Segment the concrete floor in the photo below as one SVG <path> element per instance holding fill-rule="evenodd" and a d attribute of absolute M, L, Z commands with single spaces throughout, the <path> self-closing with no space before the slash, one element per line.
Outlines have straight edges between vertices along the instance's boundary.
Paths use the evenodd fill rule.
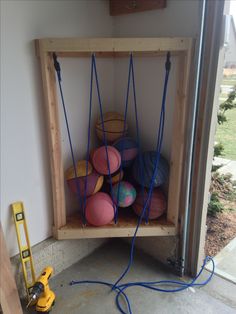
<path fill-rule="evenodd" d="M 232 177 L 232 181 L 235 181 L 236 179 L 236 161 L 232 160 L 230 160 L 218 157 L 214 157 L 213 161 L 213 165 L 218 166 L 222 166 L 217 170 L 220 174 L 224 174 L 231 173 Z"/>
<path fill-rule="evenodd" d="M 235 238 L 214 257 L 215 265 L 215 273 L 220 276 L 236 284 L 236 238 Z M 206 268 L 209 270 L 212 270 L 212 265 L 209 263 Z"/>
<path fill-rule="evenodd" d="M 56 303 L 50 314 L 112 314 L 119 313 L 115 305 L 114 300 L 115 294 L 104 286 L 96 285 L 68 286 L 71 280 L 105 280 L 110 282 L 114 282 L 127 264 L 129 250 L 129 246 L 124 242 L 116 240 L 107 244 L 76 264 L 51 279 L 50 284 L 57 296 Z M 188 314 L 202 313 L 207 314 L 213 313 L 216 314 L 231 314 L 236 313 L 236 285 L 216 276 L 215 276 L 209 284 L 202 288 L 192 288 L 185 291 L 173 294 L 159 293 L 150 290 L 138 288 L 132 288 L 126 293 L 130 298 L 133 314 L 154 314 L 158 313 L 165 314 Z M 155 280 L 170 279 L 179 279 L 171 273 L 151 257 L 138 250 L 135 255 L 135 262 L 130 272 L 124 282 L 133 281 Z M 203 275 L 203 279 L 207 277 L 208 273 L 206 270 Z M 35 313 L 31 310 L 23 313 Z"/>

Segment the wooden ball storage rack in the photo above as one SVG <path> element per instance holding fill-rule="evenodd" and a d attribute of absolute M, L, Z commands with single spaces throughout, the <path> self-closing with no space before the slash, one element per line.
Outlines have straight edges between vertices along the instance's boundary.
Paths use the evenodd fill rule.
<path fill-rule="evenodd" d="M 132 52 L 134 56 L 163 56 L 168 50 L 173 55 L 177 56 L 178 79 L 174 109 L 174 118 L 173 122 L 170 164 L 170 172 L 168 194 L 168 207 L 166 216 L 148 223 L 149 224 L 142 223 L 136 236 L 173 236 L 178 234 L 180 227 L 179 218 L 183 213 L 183 206 L 181 196 L 183 192 L 183 188 L 182 183 L 184 171 L 184 154 L 186 147 L 186 127 L 187 127 L 189 83 L 191 64 L 193 52 L 193 40 L 189 38 L 81 38 L 47 38 L 35 40 L 36 46 L 36 53 L 40 60 L 44 97 L 50 157 L 54 220 L 53 233 L 55 238 L 61 239 L 99 238 L 122 237 L 132 237 L 137 223 L 137 217 L 131 214 L 125 215 L 119 214 L 118 223 L 101 227 L 83 226 L 79 213 L 67 217 L 66 210 L 64 179 L 64 172 L 62 160 L 61 139 L 61 134 L 59 120 L 59 112 L 55 72 L 52 55 L 54 52 L 60 57 L 90 57 L 92 53 L 96 53 L 96 57 L 116 57 L 127 56 Z"/>

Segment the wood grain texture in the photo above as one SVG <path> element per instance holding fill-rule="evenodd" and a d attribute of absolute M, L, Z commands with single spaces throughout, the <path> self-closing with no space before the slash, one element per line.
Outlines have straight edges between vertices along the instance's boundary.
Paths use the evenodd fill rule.
<path fill-rule="evenodd" d="M 51 171 L 52 193 L 53 197 L 54 219 L 54 224 L 56 228 L 60 228 L 62 226 L 66 224 L 65 196 L 64 185 L 64 174 L 62 161 L 61 142 L 61 138 L 59 120 L 58 102 L 57 98 L 56 85 L 55 73 L 52 56 L 53 55 L 43 52 L 39 43 L 39 53 L 43 85 L 46 118 L 47 124 L 49 150 Z"/>
<path fill-rule="evenodd" d="M 184 164 L 184 154 L 186 142 L 186 131 L 187 123 L 186 119 L 188 106 L 189 79 L 193 47 L 193 43 L 191 43 L 186 53 L 182 53 L 178 60 L 178 86 L 177 90 L 175 107 L 174 112 L 174 123 L 172 133 L 171 155 L 170 168 L 169 188 L 168 195 L 168 214 L 167 216 L 168 220 L 177 225 L 178 221 L 178 214 L 180 210 L 181 188 Z"/>
<path fill-rule="evenodd" d="M 64 53 L 64 55 L 73 53 L 79 56 L 80 54 L 83 56 L 91 56 L 91 53 L 100 53 L 98 54 L 107 53 L 105 54 L 111 53 L 111 56 L 116 53 L 123 53 L 138 52 L 142 53 L 175 51 L 176 52 L 186 51 L 189 47 L 189 43 L 191 42 L 191 38 L 184 38 L 181 37 L 177 38 L 54 38 L 36 39 L 36 53 L 37 55 L 43 52 L 47 53 L 49 52 Z"/>
<path fill-rule="evenodd" d="M 113 16 L 128 14 L 146 11 L 149 10 L 153 10 L 162 9 L 166 7 L 166 0 L 110 0 L 110 15 Z"/>
<path fill-rule="evenodd" d="M 83 225 L 79 214 L 75 214 L 67 218 L 67 224 L 63 227 L 57 230 L 57 235 L 58 239 L 100 238 L 125 237 L 132 237 L 134 233 L 137 223 L 138 217 L 131 212 L 127 212 L 131 209 L 126 209 L 126 214 L 120 210 L 119 214 L 118 223 L 116 224 L 112 223 L 105 226 L 99 227 L 95 227 L 90 225 L 84 226 Z M 172 236 L 176 235 L 176 229 L 173 223 L 167 222 L 166 216 L 163 216 L 156 220 L 150 220 L 148 224 L 142 223 L 136 236 Z"/>
<path fill-rule="evenodd" d="M 217 88 L 220 84 L 217 74 L 221 76 L 223 71 L 223 60 L 218 59 L 223 58 L 224 52 L 220 44 L 221 38 L 219 34 L 221 30 L 224 8 L 224 2 L 219 1 L 215 3 L 214 1 L 207 1 L 206 6 L 205 44 L 203 48 L 202 57 L 203 62 L 200 82 L 196 131 L 194 146 L 194 150 L 193 169 L 191 193 L 192 197 L 189 227 L 189 236 L 188 269 L 194 277 L 201 267 L 205 252 L 204 252 L 206 228 L 207 205 L 209 201 L 209 187 L 210 183 L 215 127 L 217 116 L 218 92 Z M 220 70 L 218 61 L 222 63 L 222 67 Z M 215 94 L 211 91 L 215 90 Z"/>
<path fill-rule="evenodd" d="M 1 248 L 0 246 L 1 251 L 0 256 L 0 302 L 3 313 L 4 314 L 23 314 L 21 305 L 16 285 L 11 269 L 11 265 L 10 260 L 6 246 L 4 236 L 2 229 L 1 222 L 0 225 L 0 242 Z"/>

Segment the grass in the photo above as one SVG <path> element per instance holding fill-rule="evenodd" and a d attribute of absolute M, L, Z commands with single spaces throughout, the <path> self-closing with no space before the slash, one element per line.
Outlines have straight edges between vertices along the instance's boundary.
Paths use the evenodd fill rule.
<path fill-rule="evenodd" d="M 226 111 L 225 115 L 227 116 L 228 121 L 222 124 L 217 126 L 216 136 L 215 137 L 215 141 L 218 142 L 222 143 L 224 147 L 223 156 L 221 157 L 232 160 L 236 160 L 236 108 L 231 110 Z M 223 79 L 222 85 L 236 85 L 236 77 L 233 77 L 229 78 L 229 77 Z M 220 102 L 223 102 L 227 97 L 227 95 L 220 94 Z"/>
<path fill-rule="evenodd" d="M 236 108 L 227 111 L 226 114 L 228 121 L 222 124 L 217 126 L 217 130 L 215 140 L 222 143 L 224 147 L 223 156 L 224 158 L 232 160 L 236 160 Z"/>

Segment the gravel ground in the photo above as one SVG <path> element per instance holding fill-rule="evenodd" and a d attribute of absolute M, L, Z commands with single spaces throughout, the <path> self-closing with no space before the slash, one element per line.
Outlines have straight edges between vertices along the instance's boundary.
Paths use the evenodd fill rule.
<path fill-rule="evenodd" d="M 236 210 L 231 210 L 233 211 L 225 211 L 216 215 L 215 217 L 209 216 L 207 218 L 207 234 L 205 248 L 206 255 L 214 256 L 224 248 L 232 239 L 236 237 Z"/>

